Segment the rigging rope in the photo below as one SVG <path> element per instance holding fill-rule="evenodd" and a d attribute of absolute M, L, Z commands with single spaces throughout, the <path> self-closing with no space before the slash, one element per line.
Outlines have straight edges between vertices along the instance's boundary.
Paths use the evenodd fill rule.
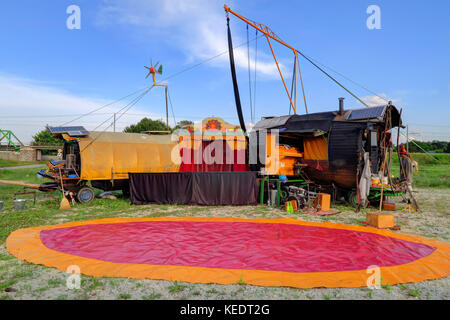
<path fill-rule="evenodd" d="M 424 149 L 410 137 L 408 137 L 402 133 L 399 134 L 406 138 L 408 142 L 412 142 L 413 143 L 426 154 L 430 157 L 436 161 L 441 162 L 440 160 L 432 156 L 429 152 Z"/>
<path fill-rule="evenodd" d="M 247 35 L 247 48 L 248 66 L 248 71 L 249 89 L 249 93 L 250 111 L 251 119 L 253 119 L 253 112 L 252 99 L 251 80 L 251 76 L 250 57 L 250 48 L 249 35 L 249 31 L 248 24 L 246 25 Z"/>
<path fill-rule="evenodd" d="M 252 119 L 252 123 L 255 124 L 256 112 L 256 78 L 257 68 L 257 64 L 258 40 L 258 31 L 256 28 L 255 39 L 255 53 L 254 72 L 254 86 L 253 95 L 254 93 L 253 102 L 253 114 L 254 118 Z"/>
<path fill-rule="evenodd" d="M 121 114 L 119 113 L 130 105 L 140 100 L 150 89 L 147 89 L 145 92 L 141 93 L 138 97 L 134 98 L 134 99 L 119 110 L 116 114 Z M 114 117 L 114 115 L 113 115 L 109 117 L 92 130 L 93 131 L 95 131 L 104 124 L 113 119 Z M 116 118 L 116 122 L 118 119 L 120 118 Z"/>
<path fill-rule="evenodd" d="M 169 102 L 170 104 L 172 114 L 174 123 L 174 128 L 177 124 L 174 112 L 172 103 L 170 95 L 169 90 L 167 90 Z"/>
<path fill-rule="evenodd" d="M 142 94 L 135 98 L 130 102 L 122 108 L 120 109 L 118 113 L 124 110 L 116 120 L 116 121 L 120 119 L 123 115 L 142 99 L 154 86 L 155 85 L 152 85 L 145 91 Z M 113 123 L 110 123 L 104 130 L 100 132 L 100 134 L 85 146 L 80 152 L 80 153 L 90 146 L 93 142 L 99 138 L 103 133 L 113 125 Z M 99 125 L 93 130 L 91 131 L 95 131 L 97 129 L 109 120 L 115 116 L 111 116 Z"/>
<path fill-rule="evenodd" d="M 296 51 L 312 64 L 327 76 L 333 81 L 346 91 L 351 95 L 358 101 L 364 105 L 364 106 L 369 107 L 369 105 L 367 104 L 358 97 L 348 89 L 345 87 L 338 81 L 329 74 L 315 63 L 300 51 L 296 49 Z"/>
<path fill-rule="evenodd" d="M 296 59 L 294 59 L 293 73 L 292 77 L 291 90 L 291 97 L 293 96 L 294 86 L 295 75 L 296 69 Z M 293 108 L 292 104 L 290 102 L 289 112 L 289 116 L 291 113 L 291 108 Z"/>
<path fill-rule="evenodd" d="M 111 105 L 123 100 L 140 92 L 145 90 L 149 88 L 148 86 L 145 87 L 140 89 L 129 94 L 111 102 L 106 104 L 87 113 L 81 115 L 71 120 L 60 125 L 60 126 L 64 126 L 75 121 L 80 119 L 104 108 Z"/>
<path fill-rule="evenodd" d="M 304 87 L 302 76 L 300 65 L 300 60 L 297 55 L 297 63 L 299 71 L 299 75 L 301 84 L 303 97 L 305 108 L 306 114 L 308 114 L 308 109 L 306 100 L 306 96 L 305 92 Z"/>
<path fill-rule="evenodd" d="M 328 66 L 310 57 L 308 57 L 308 58 L 327 69 L 337 74 L 342 77 L 351 82 L 357 86 L 378 97 L 383 100 L 387 102 L 390 102 L 385 97 L 381 96 L 373 91 L 364 86 L 357 82 L 351 79 L 343 74 Z"/>

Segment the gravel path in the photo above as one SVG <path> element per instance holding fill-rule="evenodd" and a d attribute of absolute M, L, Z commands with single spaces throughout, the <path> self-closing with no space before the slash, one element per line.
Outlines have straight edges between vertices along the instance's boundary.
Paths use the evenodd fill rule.
<path fill-rule="evenodd" d="M 43 164 L 35 164 L 31 165 L 16 166 L 6 167 L 0 167 L 0 170 L 10 170 L 25 169 L 32 168 L 43 167 Z"/>

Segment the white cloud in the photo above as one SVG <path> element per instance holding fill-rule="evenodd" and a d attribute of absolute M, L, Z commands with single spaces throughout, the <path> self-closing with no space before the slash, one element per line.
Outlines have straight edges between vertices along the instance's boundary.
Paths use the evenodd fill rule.
<path fill-rule="evenodd" d="M 195 60 L 209 58 L 228 49 L 225 16 L 223 8 L 223 2 L 203 0 L 190 1 L 182 0 L 166 0 L 162 1 L 152 0 L 132 0 L 128 1 L 114 0 L 104 0 L 99 15 L 99 24 L 110 25 L 120 24 L 142 28 L 148 34 L 160 37 L 165 37 L 167 42 L 185 51 L 188 59 Z M 263 75 L 271 77 L 279 77 L 278 71 L 272 57 L 258 51 L 258 57 L 257 70 Z M 245 41 L 237 36 L 233 35 L 234 54 L 237 67 L 248 68 L 248 59 L 246 47 L 242 48 L 235 47 Z M 218 59 L 221 66 L 227 66 L 228 55 L 223 55 Z M 251 57 L 251 66 L 254 66 L 254 61 Z M 266 41 L 262 37 L 259 41 Z M 284 67 L 282 63 L 281 67 L 284 72 Z"/>
<path fill-rule="evenodd" d="M 111 100 L 102 99 L 79 96 L 53 87 L 44 82 L 4 75 L 0 75 L 0 109 L 2 113 L 0 117 L 0 128 L 11 130 L 21 139 L 23 143 L 28 144 L 32 139 L 31 137 L 38 131 L 43 129 L 47 123 L 52 126 L 62 125 L 65 122 L 73 119 L 78 115 L 89 112 L 96 108 L 111 102 Z M 97 115 L 93 115 L 81 118 L 69 125 L 83 125 L 89 130 L 93 129 L 117 111 L 134 97 L 130 97 L 124 101 L 105 108 L 99 111 Z M 137 105 L 129 112 L 135 115 L 125 115 L 118 121 L 117 126 L 118 130 L 122 129 L 126 126 L 137 121 L 143 117 L 143 110 L 149 110 L 149 108 L 139 108 Z M 162 116 L 157 115 L 153 115 L 146 112 L 147 116 L 160 118 Z M 105 123 L 99 130 L 107 127 L 110 122 Z"/>
<path fill-rule="evenodd" d="M 389 100 L 388 96 L 386 94 L 382 93 L 378 95 L 370 96 L 363 97 L 360 99 L 370 106 L 375 106 L 386 105 Z M 395 104 L 395 100 L 393 100 L 394 105 Z"/>

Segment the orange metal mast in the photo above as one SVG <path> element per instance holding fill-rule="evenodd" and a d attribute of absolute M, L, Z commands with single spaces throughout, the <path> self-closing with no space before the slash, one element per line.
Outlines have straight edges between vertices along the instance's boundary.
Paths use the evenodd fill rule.
<path fill-rule="evenodd" d="M 289 45 L 283 41 L 268 27 L 259 23 L 250 20 L 240 15 L 232 10 L 225 4 L 224 7 L 225 11 L 232 14 L 237 17 L 264 34 L 266 37 L 268 42 L 275 61 L 277 67 L 287 94 L 289 98 L 290 102 L 293 107 L 295 114 L 297 108 L 296 93 L 296 89 L 295 87 L 294 103 L 293 103 L 285 82 L 274 52 L 272 46 L 270 42 L 270 38 L 285 46 L 293 51 L 295 56 L 296 63 L 298 58 L 297 55 L 297 49 Z M 294 72 L 295 83 L 296 85 L 296 68 Z M 306 114 L 308 111 L 305 104 Z"/>

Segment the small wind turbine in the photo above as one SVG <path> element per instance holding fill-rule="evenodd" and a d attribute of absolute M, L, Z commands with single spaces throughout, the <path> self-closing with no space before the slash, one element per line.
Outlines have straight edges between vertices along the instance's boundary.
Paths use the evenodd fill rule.
<path fill-rule="evenodd" d="M 151 62 L 150 67 L 144 66 L 145 68 L 149 70 L 149 71 L 145 78 L 147 79 L 150 75 L 152 75 L 154 83 L 156 82 L 155 79 L 155 77 L 156 73 L 161 75 L 162 74 L 162 70 L 163 68 L 161 64 L 160 66 L 158 61 L 154 66 L 151 58 Z M 159 64 L 159 69 L 158 67 Z"/>
<path fill-rule="evenodd" d="M 159 83 L 156 82 L 156 74 L 157 74 L 161 75 L 163 67 L 157 62 L 154 66 L 151 59 L 150 67 L 146 66 L 143 66 L 149 71 L 145 78 L 147 79 L 152 74 L 153 84 L 155 86 L 165 87 L 165 92 L 166 112 L 166 118 L 167 132 L 170 132 L 170 129 L 168 115 L 168 93 L 167 84 L 163 84 Z M 159 69 L 158 67 L 159 64 Z"/>

